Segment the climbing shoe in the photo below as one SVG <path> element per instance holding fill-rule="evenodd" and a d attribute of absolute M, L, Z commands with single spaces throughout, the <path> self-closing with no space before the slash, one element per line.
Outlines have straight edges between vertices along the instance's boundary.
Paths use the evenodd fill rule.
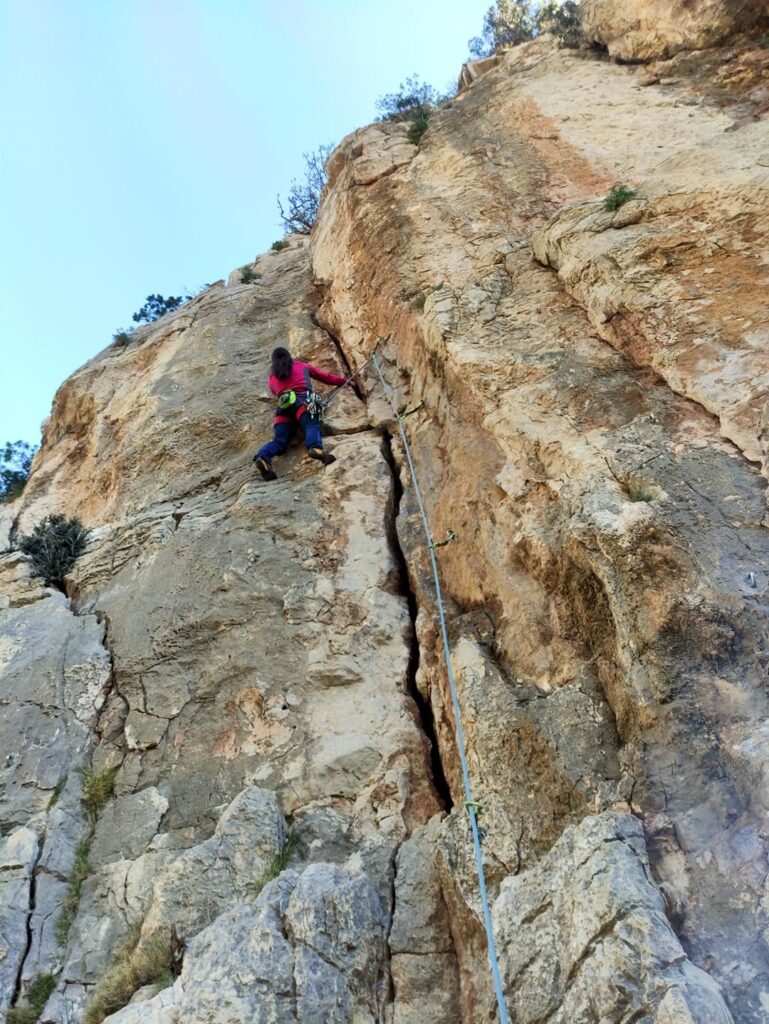
<path fill-rule="evenodd" d="M 308 449 L 308 453 L 311 458 L 321 461 L 326 465 L 328 465 L 336 461 L 335 457 L 331 454 L 323 449 L 318 447 L 315 447 Z"/>
<path fill-rule="evenodd" d="M 277 479 L 277 474 L 272 469 L 269 462 L 268 462 L 263 458 L 255 456 L 253 460 L 256 466 L 264 480 L 272 481 Z"/>

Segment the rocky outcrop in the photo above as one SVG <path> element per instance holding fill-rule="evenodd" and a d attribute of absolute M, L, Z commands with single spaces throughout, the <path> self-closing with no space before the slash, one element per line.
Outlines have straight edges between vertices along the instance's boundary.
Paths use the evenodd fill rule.
<path fill-rule="evenodd" d="M 250 284 L 236 271 L 166 317 L 98 355 L 61 386 L 25 495 L 0 513 L 0 544 L 54 511 L 79 515 L 92 533 L 61 594 L 41 586 L 17 551 L 0 554 L 0 744 L 11 753 L 0 764 L 0 1007 L 19 1006 L 35 977 L 57 976 L 42 1021 L 75 1023 L 132 942 L 138 955 L 168 935 L 184 950 L 175 977 L 141 977 L 109 1019 L 117 1024 L 225 1021 L 441 1023 L 494 1020 L 495 1003 L 427 549 L 399 429 L 409 438 L 444 581 L 449 637 L 506 1001 L 515 1021 L 767 1024 L 767 628 L 763 269 L 765 48 L 738 6 L 584 2 L 588 38 L 644 68 L 610 62 L 599 50 L 565 51 L 548 35 L 467 69 L 461 93 L 434 112 L 418 146 L 403 123 L 377 123 L 347 137 L 328 160 L 329 181 L 314 234 L 254 260 Z M 263 384 L 271 348 L 278 343 L 329 369 L 361 368 L 379 336 L 378 360 L 403 418 L 398 420 L 370 368 L 333 404 L 326 430 L 338 462 L 324 469 L 292 447 L 270 485 L 255 476 L 250 457 L 271 428 L 272 402 Z M 82 806 L 83 769 L 107 785 L 103 807 Z M 603 202 L 617 183 L 637 193 L 613 212 Z M 74 898 L 73 920 L 62 946 L 61 908 Z"/>
<path fill-rule="evenodd" d="M 288 917 L 299 936 L 316 885 L 327 890 L 332 918 L 342 870 L 352 872 L 345 906 L 367 933 L 374 913 L 381 933 L 374 961 L 344 966 L 348 939 L 328 931 L 321 954 L 340 958 L 341 979 L 330 987 L 342 1006 L 391 1004 L 387 936 L 392 911 L 394 866 L 400 843 L 442 807 L 430 776 L 429 747 L 410 688 L 413 629 L 391 532 L 396 493 L 387 453 L 354 394 L 338 399 L 330 425 L 338 464 L 324 471 L 297 449 L 282 461 L 280 481 L 269 488 L 255 475 L 249 458 L 271 426 L 272 406 L 262 383 L 271 348 L 281 340 L 319 364 L 337 365 L 336 347 L 313 321 L 314 295 L 306 244 L 297 240 L 286 251 L 256 260 L 257 284 L 218 285 L 123 348 L 109 348 L 70 379 L 57 397 L 41 456 L 16 517 L 22 529 L 53 510 L 78 515 L 93 528 L 88 547 L 67 584 L 70 597 L 48 596 L 6 614 L 3 636 L 13 644 L 19 616 L 51 625 L 53 609 L 77 635 L 97 627 L 100 656 L 110 667 L 104 678 L 93 676 L 72 639 L 66 648 L 77 666 L 74 710 L 90 717 L 94 773 L 115 772 L 114 793 L 95 826 L 88 854 L 90 869 L 65 951 L 48 942 L 46 968 L 61 969 L 60 986 L 49 1002 L 46 1019 L 60 1021 L 81 1012 L 126 937 L 138 926 L 146 938 L 174 924 L 187 942 L 226 913 L 251 913 L 260 878 L 285 843 L 285 815 L 297 845 L 297 918 Z M 7 819 L 16 823 L 38 810 L 60 777 L 47 778 L 40 757 L 12 789 L 6 764 Z M 306 967 L 309 988 L 298 1004 L 329 983 L 326 967 L 298 942 L 294 955 Z M 34 741 L 31 750 L 47 746 L 59 772 L 76 768 L 76 754 Z M 266 817 L 251 804 L 266 789 L 280 803 Z M 24 657 L 34 660 L 40 647 L 30 634 Z M 29 775 L 44 794 L 30 805 Z M 47 907 L 52 930 L 63 898 Z M 28 887 L 34 863 L 18 866 Z M 76 749 L 85 755 L 90 731 L 86 728 Z M 318 874 L 299 871 L 300 865 L 318 863 Z M 26 730 L 33 721 L 19 697 Z M 65 864 L 58 878 L 63 890 L 69 869 Z"/>
<path fill-rule="evenodd" d="M 696 4 L 684 0 L 583 0 L 580 8 L 583 31 L 588 41 L 604 45 L 611 55 L 626 61 L 642 61 L 660 57 L 668 57 L 681 50 L 698 50 L 722 43 L 731 36 L 753 29 L 769 20 L 769 5 L 763 0 L 697 0 Z"/>
<path fill-rule="evenodd" d="M 424 406 L 406 421 L 435 537 L 457 536 L 439 555 L 449 594 L 453 649 L 475 783 L 486 820 L 486 869 L 496 885 L 518 871 L 521 886 L 567 828 L 614 806 L 629 808 L 642 820 L 653 874 L 687 954 L 722 987 L 735 1020 L 765 1021 L 766 949 L 757 936 L 763 925 L 766 816 L 762 795 L 765 757 L 758 739 L 767 710 L 764 686 L 765 484 L 755 465 L 761 388 L 760 317 L 733 322 L 730 338 L 745 338 L 730 358 L 743 369 L 714 419 L 716 393 L 728 392 L 714 363 L 710 374 L 701 329 L 716 337 L 736 298 L 720 303 L 719 290 L 738 289 L 749 304 L 761 292 L 761 261 L 739 232 L 766 208 L 762 172 L 755 162 L 764 123 L 733 130 L 738 103 L 712 103 L 696 73 L 680 91 L 665 84 L 641 86 L 638 70 L 562 51 L 545 38 L 512 51 L 434 117 L 413 161 L 362 189 L 354 178 L 356 160 L 375 161 L 378 142 L 370 129 L 341 143 L 346 165 L 326 197 L 314 238 L 313 265 L 326 294 L 320 317 L 355 363 L 362 363 L 375 336 L 391 336 L 381 351 L 403 409 Z M 466 830 L 448 827 L 442 879 L 458 949 L 465 1019 L 479 1019 L 490 1003 Z M 419 602 L 420 688 L 433 707 L 442 756 L 455 803 L 462 801 L 445 678 L 437 646 L 421 536 L 407 486 L 398 528 Z M 677 301 L 699 258 L 671 255 L 671 272 L 632 269 L 640 251 L 655 253 L 661 224 L 648 209 L 658 203 L 670 226 L 678 208 L 702 211 L 690 224 L 692 252 L 716 243 L 727 251 L 697 295 L 699 320 Z M 640 196 L 613 215 L 600 212 L 603 200 L 616 181 L 637 189 Z M 633 991 L 629 1002 L 663 1018 L 663 986 Z M 631 311 L 632 295 L 659 315 L 648 325 Z M 371 411 L 386 424 L 388 413 L 372 385 Z M 695 1019 L 709 1019 L 697 997 L 686 1011 Z M 627 310 L 625 343 L 615 338 Z M 568 995 L 555 989 L 566 1020 Z M 604 314 L 612 287 L 618 302 Z"/>

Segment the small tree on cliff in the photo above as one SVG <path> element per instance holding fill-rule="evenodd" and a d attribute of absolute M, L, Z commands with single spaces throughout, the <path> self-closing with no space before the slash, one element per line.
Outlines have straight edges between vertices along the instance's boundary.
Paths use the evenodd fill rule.
<path fill-rule="evenodd" d="M 502 50 L 533 38 L 537 30 L 530 0 L 496 0 L 496 5 L 488 9 L 484 18 L 482 35 L 469 40 L 469 47 L 471 55 L 476 58 L 484 58 Z"/>
<path fill-rule="evenodd" d="M 398 92 L 384 95 L 377 100 L 376 107 L 379 112 L 378 121 L 390 120 L 400 122 L 409 122 L 411 126 L 408 137 L 413 144 L 418 144 L 422 136 L 427 129 L 430 113 L 444 99 L 433 86 L 420 80 L 416 74 L 407 78 L 400 86 Z"/>
<path fill-rule="evenodd" d="M 317 218 L 322 192 L 327 180 L 325 164 L 334 147 L 330 144 L 321 146 L 313 152 L 303 154 L 305 165 L 304 177 L 302 181 L 292 180 L 285 209 L 279 195 L 277 201 L 279 211 L 286 233 L 309 234 Z"/>
<path fill-rule="evenodd" d="M 538 4 L 528 0 L 496 0 L 495 6 L 489 8 L 484 18 L 482 35 L 469 40 L 470 54 L 477 59 L 487 57 L 500 51 L 530 40 L 543 31 L 552 31 L 565 47 L 578 47 L 581 40 L 581 26 L 578 0 L 544 0 Z"/>
<path fill-rule="evenodd" d="M 37 448 L 23 441 L 9 442 L 0 449 L 0 502 L 9 501 L 21 494 L 27 482 L 30 472 L 32 460 Z"/>
<path fill-rule="evenodd" d="M 174 311 L 191 296 L 170 296 L 166 298 L 159 294 L 151 294 L 146 298 L 144 306 L 132 316 L 133 321 L 140 324 L 151 323 L 170 312 Z"/>

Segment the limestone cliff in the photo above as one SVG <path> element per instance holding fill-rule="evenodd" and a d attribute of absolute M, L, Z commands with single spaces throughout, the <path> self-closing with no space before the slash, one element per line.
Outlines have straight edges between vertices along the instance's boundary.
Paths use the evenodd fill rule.
<path fill-rule="evenodd" d="M 766 886 L 769 796 L 765 375 L 769 152 L 765 4 L 584 1 L 589 50 L 565 51 L 548 35 L 467 70 L 459 95 L 433 114 L 418 147 L 401 124 L 376 123 L 345 138 L 328 162 L 329 180 L 313 235 L 254 261 L 255 283 L 241 284 L 237 273 L 84 366 L 60 388 L 26 492 L 1 512 L 0 540 L 28 529 L 50 511 L 78 515 L 93 532 L 62 593 L 38 585 L 19 553 L 1 554 L 0 671 L 0 1008 L 20 1004 L 35 977 L 56 975 L 41 1021 L 78 1023 L 122 945 L 148 951 L 157 937 L 184 945 L 180 974 L 170 987 L 144 986 L 110 1022 L 213 1022 L 484 1022 L 496 1016 L 427 552 L 395 419 L 370 368 L 333 406 L 327 433 L 338 462 L 322 469 L 293 447 L 271 485 L 256 477 L 249 457 L 270 430 L 272 406 L 262 381 L 276 343 L 337 373 L 363 366 L 378 335 L 383 371 L 401 409 L 435 537 L 455 536 L 439 553 L 470 768 L 485 835 L 483 849 L 507 1008 L 515 1024 L 769 1022 Z M 115 785 L 97 816 L 81 802 L 86 766 Z M 86 851 L 87 865 L 63 946 L 60 914 Z M 620 182 L 636 195 L 614 212 L 602 200 Z"/>

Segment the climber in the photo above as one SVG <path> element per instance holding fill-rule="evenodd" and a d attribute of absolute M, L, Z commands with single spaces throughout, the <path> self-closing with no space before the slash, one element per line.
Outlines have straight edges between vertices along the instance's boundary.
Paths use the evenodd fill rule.
<path fill-rule="evenodd" d="M 307 363 L 294 359 L 286 348 L 278 347 L 272 352 L 272 372 L 268 381 L 269 390 L 279 398 L 274 423 L 274 438 L 260 449 L 253 459 L 264 480 L 274 480 L 278 478 L 271 466 L 272 457 L 284 454 L 294 433 L 297 422 L 303 428 L 308 455 L 327 465 L 335 461 L 335 457 L 323 449 L 319 418 L 310 414 L 306 407 L 308 398 L 312 393 L 311 377 L 327 384 L 341 386 L 347 382 L 344 377 L 321 370 Z"/>

